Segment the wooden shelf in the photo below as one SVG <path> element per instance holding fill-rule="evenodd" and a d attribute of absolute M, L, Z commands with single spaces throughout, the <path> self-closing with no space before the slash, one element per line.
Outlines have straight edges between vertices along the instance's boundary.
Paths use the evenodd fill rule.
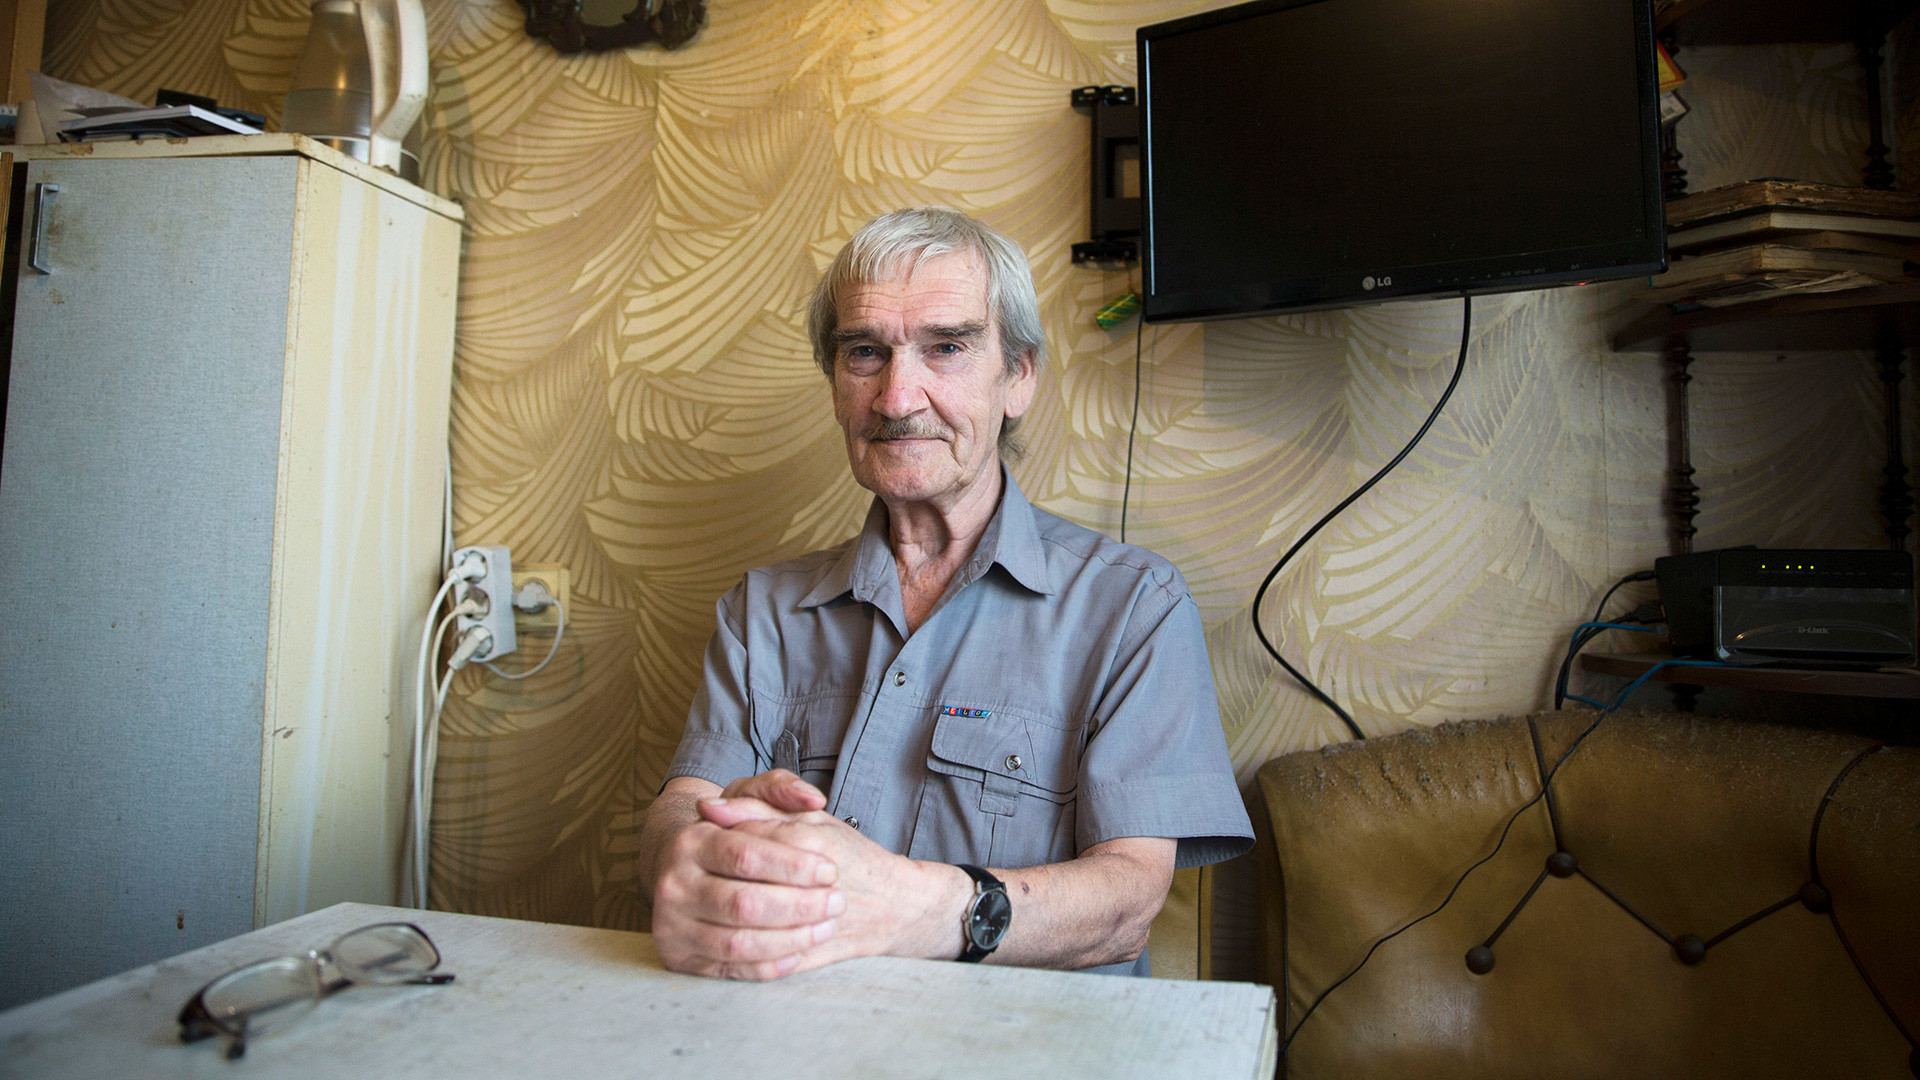
<path fill-rule="evenodd" d="M 1903 283 L 1821 294 L 1803 294 L 1675 314 L 1666 304 L 1648 310 L 1613 337 L 1615 351 L 1660 351 L 1673 338 L 1683 338 L 1692 351 L 1872 350 L 1889 343 L 1920 342 L 1920 283 Z"/>
<path fill-rule="evenodd" d="M 1681 0 L 1655 16 L 1656 32 L 1671 31 L 1680 46 L 1789 43 L 1794 42 L 1851 42 L 1866 34 L 1882 35 L 1920 7 L 1920 0 Z"/>
<path fill-rule="evenodd" d="M 1777 667 L 1717 667 L 1675 666 L 1656 672 L 1651 681 L 1779 693 L 1822 694 L 1840 696 L 1920 700 L 1920 673 L 1806 669 Z M 1583 671 L 1632 679 L 1672 656 L 1658 653 L 1629 653 L 1625 654 L 1581 654 L 1578 661 Z"/>
<path fill-rule="evenodd" d="M 1892 548 L 1904 548 L 1915 505 L 1902 443 L 1902 386 L 1908 345 L 1920 347 L 1920 281 L 1911 280 L 1828 294 L 1786 296 L 1727 307 L 1676 312 L 1667 304 L 1645 311 L 1612 337 L 1615 351 L 1659 353 L 1666 367 L 1670 483 L 1666 500 L 1675 551 L 1691 550 L 1702 499 L 1690 453 L 1689 386 L 1696 352 L 1848 351 L 1872 353 L 1883 386 L 1887 452 L 1879 491 L 1881 513 Z M 1863 188 L 1890 191 L 1898 178 L 1884 129 L 1882 82 L 1891 32 L 1920 12 L 1920 0 L 1672 0 L 1655 13 L 1655 32 L 1672 47 L 1804 42 L 1851 43 L 1862 74 L 1868 137 L 1861 174 Z M 1662 671 L 1655 678 L 1684 685 L 1736 685 L 1787 691 L 1920 699 L 1920 676 L 1750 670 L 1678 676 Z M 1662 189 L 1670 200 L 1688 188 L 1674 122 L 1661 128 Z M 1622 674 L 1635 674 L 1627 658 L 1582 658 L 1586 671 L 1613 662 Z"/>

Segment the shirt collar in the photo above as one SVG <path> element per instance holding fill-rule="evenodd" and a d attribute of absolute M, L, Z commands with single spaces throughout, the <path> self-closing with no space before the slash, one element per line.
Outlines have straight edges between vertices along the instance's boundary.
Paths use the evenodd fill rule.
<path fill-rule="evenodd" d="M 997 563 L 1025 588 L 1043 595 L 1052 595 L 1055 591 L 1040 538 L 1035 510 L 1009 472 L 1002 464 L 1003 492 L 1001 504 L 984 535 L 971 563 L 982 567 Z"/>
<path fill-rule="evenodd" d="M 995 562 L 1024 587 L 1045 596 L 1055 592 L 1039 536 L 1036 512 L 1003 464 L 1003 495 L 972 557 L 961 571 L 963 583 L 978 579 Z M 884 503 L 876 496 L 872 501 L 861 532 L 798 605 L 802 608 L 818 607 L 851 592 L 855 599 L 885 607 L 889 596 L 898 604 L 898 570 L 888 538 L 888 516 Z"/>

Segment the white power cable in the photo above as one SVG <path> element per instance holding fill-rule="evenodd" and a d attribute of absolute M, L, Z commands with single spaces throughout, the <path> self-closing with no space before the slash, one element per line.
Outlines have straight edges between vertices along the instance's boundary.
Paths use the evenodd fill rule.
<path fill-rule="evenodd" d="M 430 756 L 436 751 L 439 716 L 445 693 L 432 669 L 446 628 L 459 616 L 484 610 L 484 604 L 476 597 L 467 597 L 434 626 L 434 616 L 450 591 L 463 581 L 470 582 L 485 576 L 486 559 L 471 553 L 460 565 L 449 570 L 428 609 L 417 663 L 414 701 L 415 721 L 413 736 L 411 831 L 414 906 L 423 910 L 427 907 L 428 832 L 427 825 L 432 763 Z M 430 715 L 427 697 L 430 678 L 435 693 Z"/>
<path fill-rule="evenodd" d="M 434 614 L 459 579 L 448 573 L 429 607 L 423 630 L 417 665 L 416 690 L 413 700 L 415 719 L 412 747 L 412 770 L 411 817 L 415 826 L 411 833 L 413 852 L 411 862 L 414 870 L 413 899 L 415 908 L 425 909 L 424 882 L 419 869 L 423 860 L 419 847 L 419 823 L 423 801 L 421 775 L 424 756 L 426 697 L 432 643 L 439 637 L 433 628 Z"/>
<path fill-rule="evenodd" d="M 440 718 L 456 671 L 468 664 L 473 653 L 484 647 L 492 639 L 489 631 L 477 626 L 466 631 L 448 662 L 448 670 L 444 682 L 435 674 L 430 722 L 426 724 L 423 751 L 417 757 L 415 792 L 422 796 L 432 791 L 435 779 Z M 419 909 L 426 910 L 430 846 L 431 798 L 416 798 L 414 813 L 414 876 Z M 445 630 L 460 616 L 484 611 L 484 606 L 470 599 L 444 617 L 435 631 L 432 655 L 437 656 Z"/>
<path fill-rule="evenodd" d="M 437 749 L 437 734 L 445 693 L 437 673 L 423 664 L 423 671 L 432 683 L 433 703 L 430 712 L 425 702 L 426 686 L 417 687 L 417 717 L 413 771 L 413 792 L 411 844 L 415 907 L 423 911 L 427 906 L 427 883 L 430 800 Z M 457 608 L 440 620 L 433 631 L 431 648 L 426 654 L 429 658 L 438 657 L 445 631 L 463 613 Z"/>
<path fill-rule="evenodd" d="M 491 604 L 477 588 L 435 623 L 434 616 L 450 591 L 463 582 L 475 582 L 486 578 L 488 567 L 485 556 L 471 551 L 458 566 L 450 568 L 428 610 L 416 674 L 412 780 L 411 839 L 412 902 L 421 910 L 427 909 L 429 892 L 431 796 L 436 768 L 440 720 L 455 672 L 473 661 L 473 657 L 491 644 L 492 635 L 478 625 L 465 630 L 448 661 L 445 680 L 440 677 L 437 660 L 448 629 L 463 615 L 484 614 Z M 531 614 L 550 607 L 557 608 L 556 634 L 543 661 L 522 673 L 503 672 L 488 661 L 480 661 L 503 679 L 525 679 L 545 669 L 557 654 L 566 626 L 566 610 L 541 581 L 533 580 L 511 596 L 512 608 Z M 447 558 L 451 559 L 451 536 L 449 515 Z M 451 485 L 449 469 L 447 512 L 450 516 Z"/>
<path fill-rule="evenodd" d="M 414 734 L 412 820 L 412 860 L 415 906 L 424 911 L 427 906 L 428 824 L 432 778 L 440 714 L 446 692 L 430 665 L 432 658 L 438 656 L 445 630 L 461 615 L 478 609 L 478 604 L 468 600 L 441 619 L 431 633 L 431 646 L 423 652 L 419 679 L 416 686 L 416 722 Z M 430 712 L 426 703 L 429 679 L 432 683 L 433 703 Z"/>
<path fill-rule="evenodd" d="M 557 610 L 555 633 L 546 656 L 537 665 L 520 672 L 503 671 L 489 660 L 480 662 L 501 679 L 522 680 L 537 674 L 548 666 L 557 654 L 566 627 L 566 610 L 541 581 L 535 580 L 529 582 L 514 594 L 512 605 L 516 610 L 531 614 L 551 607 Z"/>
<path fill-rule="evenodd" d="M 451 445 L 449 440 L 443 460 L 443 538 L 442 564 L 450 573 L 454 550 L 453 509 L 453 487 L 451 475 Z"/>
<path fill-rule="evenodd" d="M 450 684 L 453 672 L 465 667 L 476 653 L 490 645 L 492 641 L 492 633 L 483 627 L 477 626 L 470 628 L 461 636 L 455 650 L 448 662 L 448 675 L 447 684 Z"/>

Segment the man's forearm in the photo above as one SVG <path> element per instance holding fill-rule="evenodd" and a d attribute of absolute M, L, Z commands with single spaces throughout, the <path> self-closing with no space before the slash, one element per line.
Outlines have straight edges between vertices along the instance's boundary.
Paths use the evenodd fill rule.
<path fill-rule="evenodd" d="M 637 862 L 640 894 L 651 906 L 660 871 L 660 856 L 663 848 L 680 830 L 699 820 L 697 804 L 700 799 L 718 796 L 723 789 L 697 777 L 675 777 L 667 783 L 648 809 L 640 835 Z"/>
<path fill-rule="evenodd" d="M 986 962 L 1058 969 L 1077 969 L 1131 961 L 1145 948 L 1151 923 L 1163 906 L 1172 877 L 1177 841 L 1154 838 L 1124 838 L 1097 845 L 1071 861 L 1021 869 L 988 869 L 1005 884 L 1014 914 L 1007 936 Z M 916 863 L 925 883 L 910 926 L 902 937 L 903 954 L 935 959 L 956 959 L 962 948 L 961 920 L 973 894 L 973 883 L 962 870 L 939 863 Z"/>
<path fill-rule="evenodd" d="M 1006 938 L 988 961 L 1025 966 L 1075 969 L 1132 961 L 1145 949 L 1150 925 L 1164 904 L 1171 883 L 1177 841 L 1157 838 L 1123 838 L 1096 845 L 1071 861 L 1015 870 L 992 870 L 1006 885 L 1014 915 Z M 954 949 L 958 952 L 960 929 L 953 926 Z"/>

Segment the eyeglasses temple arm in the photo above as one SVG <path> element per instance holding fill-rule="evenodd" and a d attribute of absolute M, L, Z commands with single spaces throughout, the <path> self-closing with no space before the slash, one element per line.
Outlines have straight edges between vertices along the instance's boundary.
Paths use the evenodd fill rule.
<path fill-rule="evenodd" d="M 450 984 L 456 979 L 453 973 L 435 972 L 402 981 L 401 985 L 421 985 L 436 986 Z M 320 995 L 324 998 L 354 985 L 353 981 L 344 977 L 332 980 L 323 984 Z M 187 1022 L 184 1014 L 181 1023 Z"/>
<path fill-rule="evenodd" d="M 213 1036 L 220 1033 L 205 1005 L 202 995 L 198 994 L 183 1007 L 176 1020 L 181 1028 L 179 1039 L 184 1043 L 196 1042 Z"/>

